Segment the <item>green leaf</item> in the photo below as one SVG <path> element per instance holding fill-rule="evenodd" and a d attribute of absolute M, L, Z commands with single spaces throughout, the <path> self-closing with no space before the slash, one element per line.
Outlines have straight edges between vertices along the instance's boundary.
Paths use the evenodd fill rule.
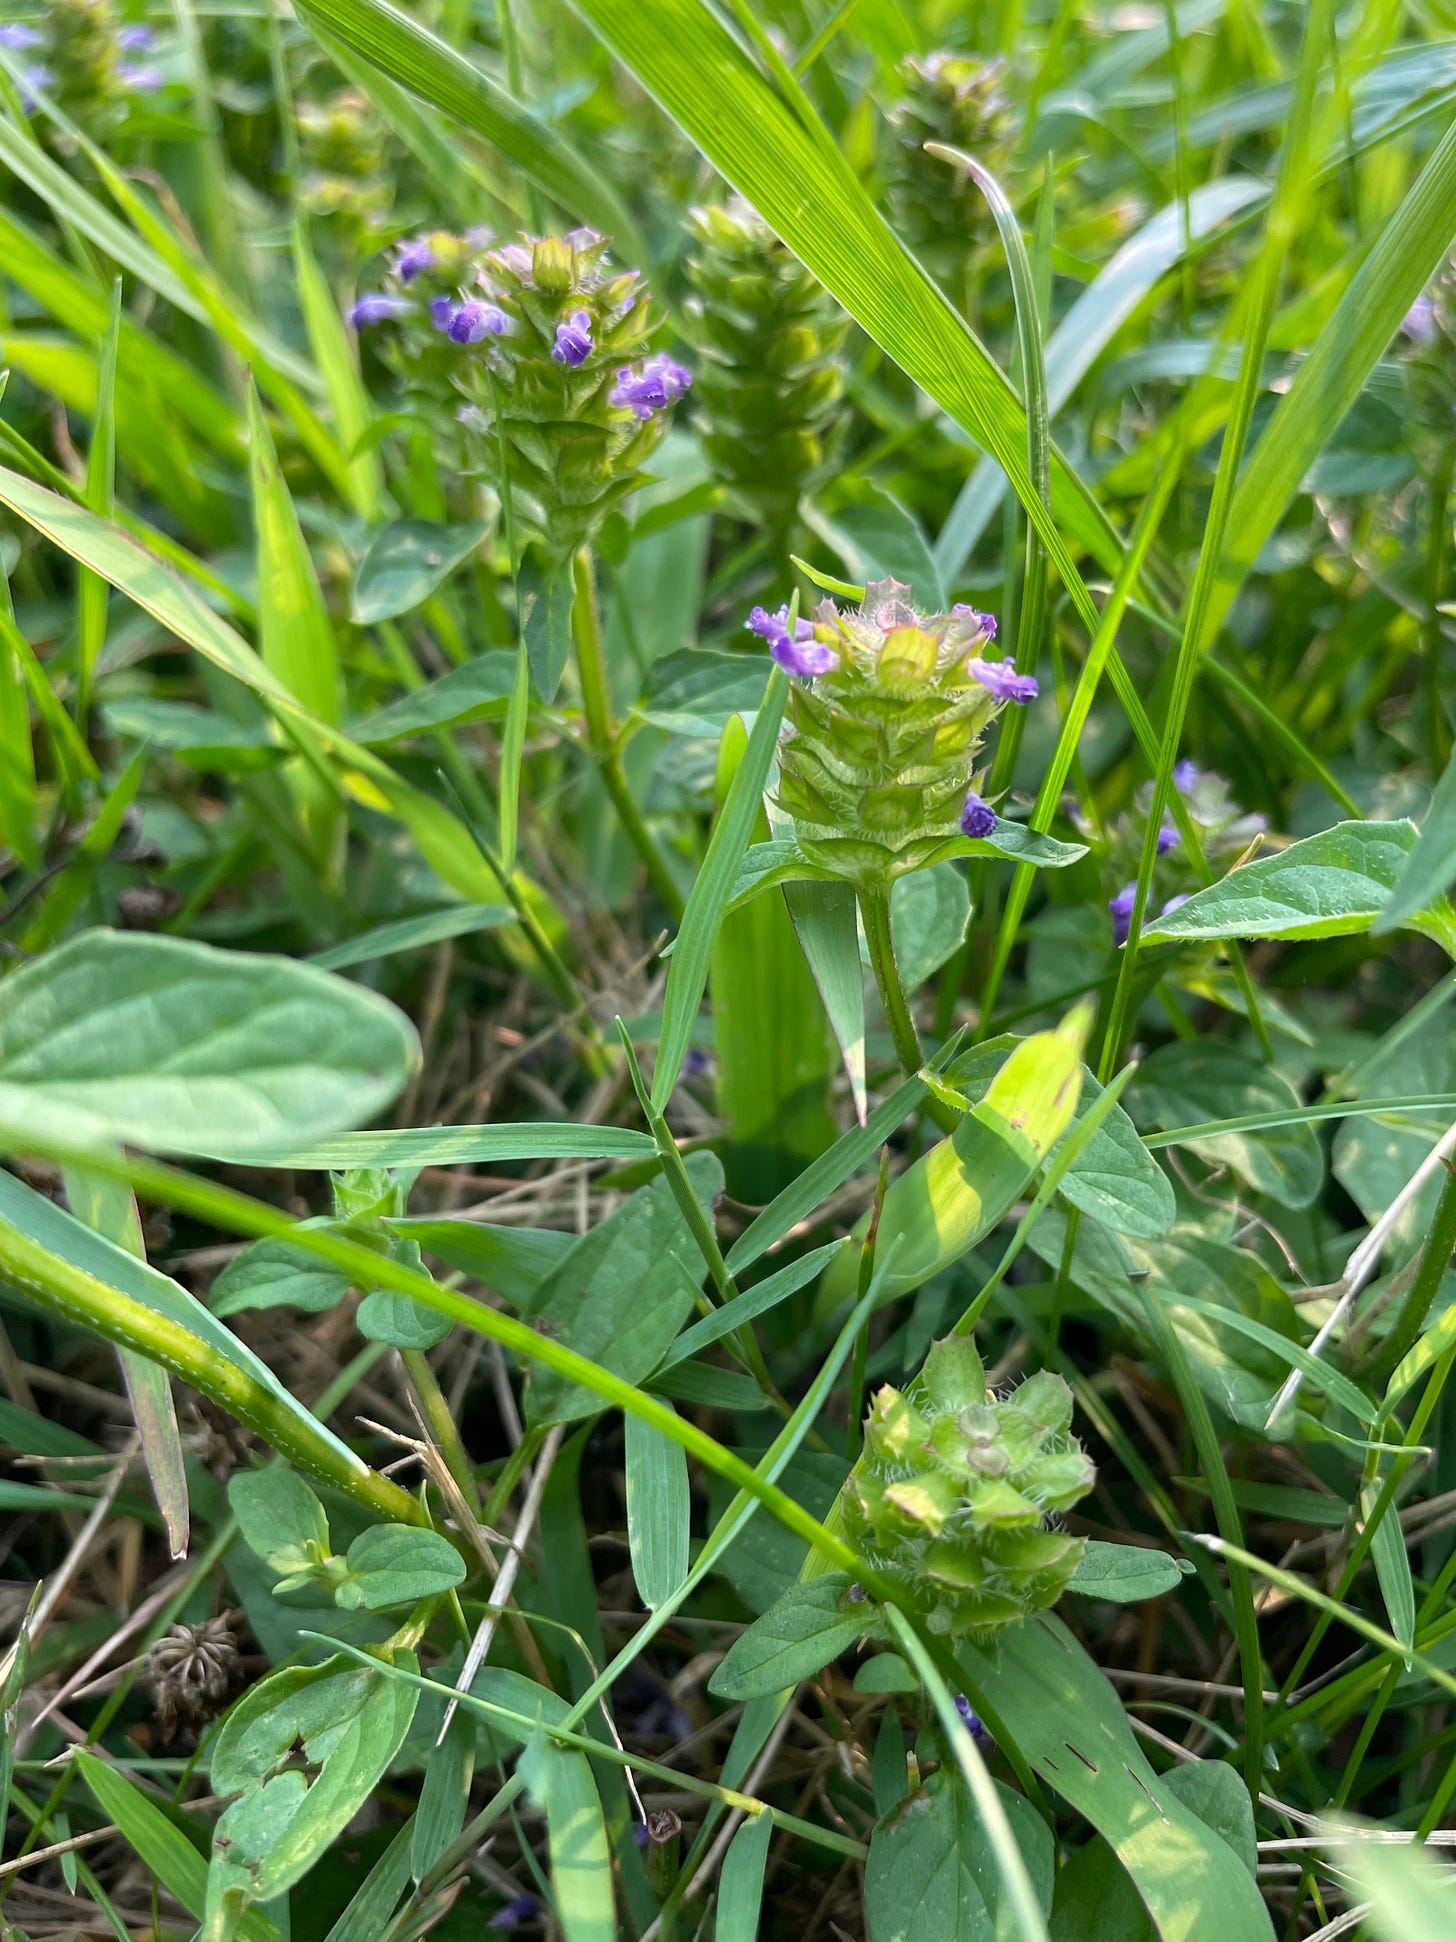
<path fill-rule="evenodd" d="M 306 1313 L 322 1313 L 339 1305 L 352 1284 L 349 1275 L 284 1242 L 266 1239 L 245 1247 L 215 1278 L 208 1295 L 208 1306 L 219 1319 L 243 1311 L 287 1305 Z"/>
<path fill-rule="evenodd" d="M 721 1869 L 715 1928 L 715 1942 L 758 1942 L 766 1865 L 773 1829 L 772 1817 L 765 1812 L 747 1818 L 731 1841 Z"/>
<path fill-rule="evenodd" d="M 1262 1112 L 1298 1108 L 1299 1099 L 1292 1085 L 1280 1073 L 1230 1046 L 1214 1041 L 1185 1041 L 1161 1047 L 1148 1058 L 1135 1078 L 1131 1099 L 1137 1118 L 1168 1126 L 1198 1124 Z M 1320 1193 L 1324 1177 L 1323 1152 L 1312 1126 L 1293 1123 L 1257 1132 L 1235 1132 L 1183 1142 L 1212 1166 L 1231 1168 L 1255 1190 L 1290 1208 L 1308 1207 Z"/>
<path fill-rule="evenodd" d="M 1133 1881 L 1164 1942 L 1270 1942 L 1274 1931 L 1259 1890 L 1236 1853 L 1171 1791 L 1150 1766 L 1110 1685 L 1065 1627 L 1045 1613 L 1001 1632 L 994 1653 L 966 1647 L 960 1651 L 973 1704 L 1001 1738 L 1002 1728 L 1039 1780 L 1061 1795 L 1108 1839 Z M 1100 1939 L 1107 1929 L 1086 1932 Z"/>
<path fill-rule="evenodd" d="M 23 967 L 0 984 L 0 1125 L 13 1147 L 31 1137 L 84 1144 L 131 1144 L 156 1151 L 239 1158 L 282 1138 L 316 1138 L 375 1114 L 395 1096 L 418 1060 L 418 1041 L 408 1020 L 383 998 L 307 965 L 158 936 L 92 930 Z"/>
<path fill-rule="evenodd" d="M 753 714 L 761 705 L 772 665 L 765 656 L 691 648 L 673 653 L 654 663 L 636 716 L 644 722 L 680 735 L 715 739 L 720 738 L 731 714 Z"/>
<path fill-rule="evenodd" d="M 870 1942 L 1006 1942 L 1014 1942 L 1021 1932 L 1004 1898 L 990 1842 L 960 1772 L 945 1766 L 922 1787 L 901 1802 L 874 1828 L 865 1873 L 865 1896 Z M 1051 1904 L 1053 1870 L 1051 1839 L 1043 1823 L 1023 1796 L 997 1788 L 1044 1912 Z"/>
<path fill-rule="evenodd" d="M 875 1608 L 851 1596 L 851 1579 L 840 1571 L 791 1585 L 760 1618 L 739 1636 L 709 1681 L 709 1689 L 723 1699 L 735 1702 L 788 1690 L 826 1666 L 874 1626 Z"/>
<path fill-rule="evenodd" d="M 521 1758 L 520 1769 L 529 1791 L 545 1806 L 555 1909 L 567 1942 L 616 1942 L 617 1933 L 610 1850 L 600 1800 L 586 1755 L 548 1741 L 544 1735 L 532 1741 Z"/>
<path fill-rule="evenodd" d="M 507 905 L 490 906 L 450 905 L 384 924 L 312 955 L 308 961 L 320 969 L 337 970 L 395 955 L 516 921 L 516 913 Z"/>
<path fill-rule="evenodd" d="M 351 726 L 352 737 L 366 745 L 378 745 L 431 730 L 504 717 L 515 678 L 517 657 L 513 651 L 494 650 L 475 658 Z"/>
<path fill-rule="evenodd" d="M 1068 1588 L 1083 1595 L 1121 1604 L 1158 1596 L 1176 1587 L 1189 1567 L 1160 1550 L 1088 1539 L 1081 1559 Z"/>
<path fill-rule="evenodd" d="M 521 629 L 528 655 L 533 685 L 538 696 L 548 703 L 554 700 L 571 653 L 573 608 L 575 596 L 571 561 L 545 563 L 532 548 L 522 558 L 517 581 Z"/>
<path fill-rule="evenodd" d="M 1243 1864 L 1251 1878 L 1257 1878 L 1258 1855 L 1253 1807 L 1247 1788 L 1237 1770 L 1225 1761 L 1204 1759 L 1173 1765 L 1163 1776 L 1163 1786 L 1223 1838 Z"/>
<path fill-rule="evenodd" d="M 338 723 L 342 714 L 343 684 L 334 632 L 305 538 L 254 387 L 248 386 L 249 446 L 257 552 L 260 651 L 265 664 L 311 715 L 326 723 Z M 317 777 L 306 778 L 317 787 Z"/>
<path fill-rule="evenodd" d="M 248 1547 L 282 1577 L 309 1570 L 330 1556 L 328 1519 L 324 1507 L 314 1492 L 291 1469 L 273 1465 L 266 1469 L 236 1473 L 228 1484 L 228 1503 Z"/>
<path fill-rule="evenodd" d="M 920 988 L 960 947 L 970 916 L 970 896 L 965 874 L 952 864 L 941 864 L 903 876 L 893 886 L 891 894 L 891 923 L 895 960 L 907 997 Z"/>
<path fill-rule="evenodd" d="M 1415 1643 L 1416 1618 L 1416 1598 L 1409 1555 L 1399 1517 L 1391 1504 L 1375 1527 L 1371 1545 L 1371 1556 L 1393 1635 L 1408 1649 Z M 1378 1484 L 1366 1484 L 1361 1493 L 1362 1513 L 1367 1520 L 1373 1513 L 1380 1495 Z"/>
<path fill-rule="evenodd" d="M 624 1462 L 628 1537 L 633 1574 L 641 1600 L 648 1610 L 654 1610 L 676 1591 L 688 1574 L 691 1503 L 686 1451 L 654 1427 L 629 1414 L 624 1420 L 625 1444 Z"/>
<path fill-rule="evenodd" d="M 1176 1199 L 1170 1180 L 1149 1152 L 1124 1108 L 1117 1102 L 1062 1178 L 1059 1191 L 1068 1203 L 1117 1232 L 1151 1239 L 1167 1232 L 1176 1217 Z M 1101 1096 L 1103 1088 L 1085 1068 L 1073 1129 Z"/>
<path fill-rule="evenodd" d="M 859 955 L 857 905 L 851 886 L 836 882 L 786 883 L 784 897 L 803 955 L 812 975 L 840 1053 L 857 1118 L 863 1123 L 867 1112 L 864 976 Z"/>
<path fill-rule="evenodd" d="M 1417 831 L 1409 821 L 1340 823 L 1277 854 L 1258 859 L 1190 897 L 1186 903 L 1154 920 L 1143 932 L 1144 939 L 1197 940 L 1270 937 L 1306 940 L 1367 932 L 1386 904 L 1417 842 Z"/>
<path fill-rule="evenodd" d="M 116 1826 L 153 1878 L 171 1893 L 194 1918 L 202 1918 L 206 1899 L 207 1864 L 184 1832 L 137 1783 L 93 1753 L 77 1749 L 72 1758 L 105 1817 Z M 236 1929 L 236 1942 L 277 1942 L 278 1928 L 257 1910 L 244 1914 Z"/>
<path fill-rule="evenodd" d="M 438 1596 L 463 1583 L 467 1569 L 458 1551 L 446 1538 L 433 1530 L 383 1524 L 369 1527 L 350 1544 L 346 1559 L 349 1576 L 336 1588 L 335 1601 L 343 1609 L 376 1611 L 392 1605 Z"/>
<path fill-rule="evenodd" d="M 283 1893 L 306 1874 L 367 1801 L 403 1743 L 420 1695 L 414 1686 L 339 1656 L 314 1667 L 293 1667 L 274 1672 L 252 1687 L 231 1710 L 211 1748 L 210 1775 L 215 1793 L 240 1796 L 222 1814 L 215 1831 L 209 1890 L 238 1887 L 253 1899 L 268 1900 Z M 318 1770 L 311 1780 L 285 1765 L 300 1740 L 306 1760 Z M 412 1673 L 419 1670 L 413 1654 L 396 1648 L 393 1662 Z"/>
<path fill-rule="evenodd" d="M 422 520 L 404 520 L 379 528 L 372 534 L 356 567 L 352 601 L 352 618 L 361 625 L 371 625 L 415 611 L 454 572 L 487 537 L 491 526 L 485 521 L 455 526 Z"/>
<path fill-rule="evenodd" d="M 581 220 L 615 238 L 625 262 L 644 262 L 649 257 L 631 218 L 602 170 L 581 160 L 551 123 L 538 118 L 471 62 L 385 0 L 305 0 L 301 11 L 310 25 L 328 31 L 413 92 L 485 138 L 524 177 Z"/>
<path fill-rule="evenodd" d="M 477 1731 L 476 1720 L 467 1712 L 459 1709 L 452 1717 L 442 1740 L 431 1748 L 425 1768 L 417 1810 L 411 1825 L 401 1832 L 409 1834 L 408 1872 L 418 1884 L 462 1833 L 475 1766 Z"/>
<path fill-rule="evenodd" d="M 635 1193 L 627 1203 L 576 1243 L 539 1287 L 529 1316 L 535 1327 L 627 1381 L 640 1384 L 661 1362 L 694 1302 L 698 1287 L 685 1264 L 698 1262 L 696 1245 L 666 1179 Z M 531 1372 L 530 1415 L 535 1423 L 572 1420 L 593 1413 L 601 1404 L 596 1394 L 538 1367 Z M 722 1185 L 722 1169 L 713 1155 L 698 1153 L 684 1162 L 695 1195 L 708 1216 Z"/>

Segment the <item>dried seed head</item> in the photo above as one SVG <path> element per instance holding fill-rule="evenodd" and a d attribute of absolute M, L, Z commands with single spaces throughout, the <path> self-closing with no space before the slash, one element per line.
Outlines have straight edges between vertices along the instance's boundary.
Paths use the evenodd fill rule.
<path fill-rule="evenodd" d="M 148 1653 L 148 1671 L 165 1739 L 171 1740 L 179 1727 L 192 1731 L 220 1713 L 242 1666 L 229 1614 L 222 1614 L 199 1625 L 174 1624 Z"/>

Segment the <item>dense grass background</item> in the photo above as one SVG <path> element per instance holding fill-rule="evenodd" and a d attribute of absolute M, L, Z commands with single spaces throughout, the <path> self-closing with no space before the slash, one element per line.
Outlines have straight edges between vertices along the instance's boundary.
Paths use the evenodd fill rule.
<path fill-rule="evenodd" d="M 0 1214 L 2 1936 L 404 1942 L 427 1933 L 1181 1942 L 1451 1934 L 1456 1458 L 1456 1034 L 1456 589 L 1456 9 L 1446 0 L 629 1 L 6 2 L 0 33 Z M 889 576 L 928 614 L 971 605 L 1039 696 L 1000 715 L 976 770 L 997 833 L 938 853 L 882 906 L 795 851 L 772 789 L 780 718 L 807 705 L 744 622 Z M 958 1637 L 842 1494 L 876 1392 L 908 1388 L 952 1328 L 973 1337 L 998 1400 L 1044 1368 L 1065 1377 L 1097 1482 L 1055 1527 L 1091 1543 L 1055 1615 Z M 587 227 L 651 298 L 610 325 L 591 272 L 560 299 L 484 251 Z M 692 388 L 631 420 L 595 375 L 666 353 Z M 505 301 L 510 333 L 455 342 L 425 304 Z M 578 300 L 598 333 L 581 374 L 548 349 Z M 352 306 L 384 293 L 416 312 L 370 322 Z"/>

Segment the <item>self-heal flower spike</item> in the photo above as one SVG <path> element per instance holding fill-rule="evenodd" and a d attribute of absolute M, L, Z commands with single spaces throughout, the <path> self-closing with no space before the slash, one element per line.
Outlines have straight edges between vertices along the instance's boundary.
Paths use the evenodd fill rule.
<path fill-rule="evenodd" d="M 810 862 L 862 887 L 884 888 L 898 876 L 923 867 L 964 835 L 987 835 L 996 818 L 972 788 L 982 736 L 1010 699 L 1023 695 L 1026 676 L 988 682 L 979 670 L 998 666 L 975 658 L 989 637 L 989 619 L 968 607 L 951 614 L 923 615 L 915 609 L 908 588 L 890 579 L 867 586 L 860 609 L 844 613 L 829 600 L 813 612 L 814 641 L 835 659 L 811 687 L 795 682 L 788 702 L 789 737 L 781 744 L 778 805 L 794 819 L 796 842 Z"/>
<path fill-rule="evenodd" d="M 996 828 L 999 820 L 996 813 L 980 795 L 973 790 L 967 794 L 960 819 L 960 827 L 963 834 L 969 839 L 981 839 L 990 835 Z"/>
<path fill-rule="evenodd" d="M 629 367 L 618 369 L 616 382 L 610 396 L 610 402 L 619 408 L 630 409 L 639 420 L 647 420 L 656 412 L 676 402 L 689 388 L 692 381 L 690 373 L 664 353 L 658 353 L 646 360 L 640 370 L 635 372 Z"/>
<path fill-rule="evenodd" d="M 348 314 L 349 323 L 357 330 L 379 323 L 389 321 L 409 313 L 411 306 L 404 300 L 385 293 L 376 292 L 363 294 L 351 308 Z"/>
<path fill-rule="evenodd" d="M 568 320 L 557 323 L 551 355 L 556 362 L 577 369 L 583 365 L 594 348 L 591 332 L 592 318 L 586 310 L 576 310 Z"/>
<path fill-rule="evenodd" d="M 987 1392 L 984 1367 L 969 1338 L 954 1337 L 933 1346 L 917 1388 L 910 1396 L 887 1386 L 876 1394 L 867 1420 L 862 1458 L 846 1485 L 843 1501 L 845 1536 L 923 1612 L 931 1633 L 980 1641 L 1056 1601 L 1076 1571 L 1086 1540 L 1068 1534 L 1053 1521 L 1088 1493 L 1096 1472 L 1071 1431 L 1073 1397 L 1063 1378 L 1043 1370 L 1002 1400 Z"/>

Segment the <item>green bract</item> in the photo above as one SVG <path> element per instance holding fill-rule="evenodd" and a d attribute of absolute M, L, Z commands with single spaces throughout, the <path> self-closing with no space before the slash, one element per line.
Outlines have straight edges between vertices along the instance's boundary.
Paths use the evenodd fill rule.
<path fill-rule="evenodd" d="M 688 306 L 699 360 L 694 384 L 704 450 L 734 497 L 776 537 L 792 526 L 801 494 L 822 478 L 843 430 L 844 371 L 840 354 L 850 319 L 749 205 L 735 198 L 729 205 L 695 209 L 689 219 L 695 245 L 686 269 L 695 295 Z"/>
<path fill-rule="evenodd" d="M 798 848 L 811 863 L 865 887 L 881 886 L 930 862 L 963 832 L 961 821 L 983 735 L 1006 703 L 976 672 L 988 666 L 974 658 L 991 638 L 995 622 L 965 606 L 947 615 L 923 616 L 911 605 L 910 588 L 888 578 L 868 585 L 859 611 L 845 614 L 827 599 L 815 609 L 813 637 L 835 660 L 811 685 L 796 680 L 788 704 L 789 733 L 781 744 L 777 804 L 794 819 Z"/>
<path fill-rule="evenodd" d="M 904 1586 L 935 1632 L 980 1639 L 1057 1601 L 1081 1560 L 1085 1541 L 1054 1527 L 1050 1520 L 1082 1498 L 1092 1486 L 1095 1469 L 1071 1431 L 1072 1395 L 1063 1378 L 1043 1370 L 1002 1401 L 987 1393 L 983 1363 L 969 1338 L 951 1338 L 933 1346 L 914 1402 L 889 1385 L 878 1391 L 866 1423 L 863 1461 L 845 1488 L 845 1533 L 884 1576 Z"/>

